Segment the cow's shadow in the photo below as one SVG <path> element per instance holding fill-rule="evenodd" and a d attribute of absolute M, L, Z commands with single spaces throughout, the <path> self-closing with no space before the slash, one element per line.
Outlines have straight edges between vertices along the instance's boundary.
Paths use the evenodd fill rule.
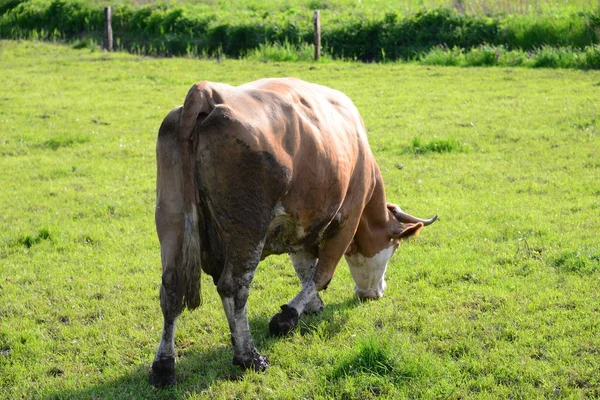
<path fill-rule="evenodd" d="M 175 399 L 183 397 L 185 393 L 193 392 L 199 393 L 220 382 L 224 382 L 242 379 L 246 373 L 239 368 L 232 365 L 233 350 L 228 344 L 224 342 L 213 347 L 203 349 L 196 346 L 178 352 L 178 357 L 176 367 L 177 385 L 169 388 L 157 389 L 148 384 L 148 376 L 150 371 L 151 359 L 146 363 L 134 367 L 130 372 L 119 377 L 84 389 L 76 390 L 59 390 L 42 398 L 48 399 L 58 399 L 73 398 L 77 399 L 98 398 L 123 399 L 135 398 L 154 399 Z M 318 335 L 326 339 L 336 336 L 342 329 L 348 318 L 348 312 L 361 303 L 357 299 L 351 298 L 341 302 L 327 304 L 322 312 L 314 315 L 303 315 L 300 319 L 297 332 L 302 335 Z M 268 326 L 271 316 L 258 316 L 250 319 L 250 327 L 257 347 L 260 352 L 267 355 L 274 344 L 282 340 L 294 340 L 293 336 L 285 338 L 271 336 L 268 332 Z"/>

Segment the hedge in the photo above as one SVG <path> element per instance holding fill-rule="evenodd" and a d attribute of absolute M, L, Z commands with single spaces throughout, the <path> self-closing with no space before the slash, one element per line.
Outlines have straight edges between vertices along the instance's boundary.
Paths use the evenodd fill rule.
<path fill-rule="evenodd" d="M 501 46 L 508 50 L 530 51 L 547 47 L 581 49 L 598 44 L 600 39 L 600 11 L 574 12 L 551 16 L 515 15 L 483 16 L 461 15 L 455 9 L 440 8 L 425 10 L 406 16 L 396 13 L 387 13 L 382 17 L 362 16 L 346 14 L 328 18 L 326 10 L 322 12 L 322 40 L 325 51 L 334 57 L 373 61 L 417 58 L 438 47 L 468 49 L 484 46 Z M 124 5 L 113 7 L 112 26 L 117 48 L 152 55 L 224 55 L 238 58 L 267 43 L 288 43 L 298 45 L 312 43 L 312 12 L 292 9 L 279 13 L 255 11 L 215 11 L 205 6 L 171 5 L 163 2 L 139 7 Z M 0 6 L 0 39 L 34 38 L 49 40 L 72 41 L 80 39 L 102 42 L 104 18 L 104 9 L 82 0 L 5 0 Z"/>

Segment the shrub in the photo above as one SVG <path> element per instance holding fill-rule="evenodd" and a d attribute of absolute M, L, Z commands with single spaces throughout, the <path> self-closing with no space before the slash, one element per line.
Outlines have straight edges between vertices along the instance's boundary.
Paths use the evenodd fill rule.
<path fill-rule="evenodd" d="M 559 47 L 573 47 L 579 49 L 598 42 L 596 31 L 600 26 L 593 14 L 572 13 L 556 16 L 512 15 L 504 18 L 499 29 L 499 42 L 512 49 L 534 50 L 542 46 Z"/>
<path fill-rule="evenodd" d="M 524 66 L 528 66 L 529 60 L 527 53 L 521 49 L 517 49 L 509 51 L 505 50 L 504 48 L 500 48 L 499 54 L 498 65 L 509 67 Z"/>
<path fill-rule="evenodd" d="M 508 50 L 503 46 L 495 47 L 484 45 L 466 51 L 456 47 L 452 49 L 437 47 L 423 54 L 417 58 L 418 62 L 425 65 L 456 66 L 500 66 L 511 67 L 520 66 L 542 68 L 568 68 L 591 69 L 600 69 L 600 46 L 589 46 L 581 50 L 570 48 L 555 48 L 547 46 L 528 52 L 519 49 L 513 50 Z"/>

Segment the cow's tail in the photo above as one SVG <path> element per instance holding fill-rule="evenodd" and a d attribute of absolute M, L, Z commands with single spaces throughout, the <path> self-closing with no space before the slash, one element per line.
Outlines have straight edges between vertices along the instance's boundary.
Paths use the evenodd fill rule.
<path fill-rule="evenodd" d="M 202 302 L 200 281 L 201 275 L 201 249 L 198 212 L 199 195 L 196 180 L 194 151 L 197 143 L 197 118 L 202 113 L 208 113 L 215 106 L 211 106 L 212 101 L 209 89 L 204 81 L 190 88 L 185 100 L 179 124 L 179 134 L 181 142 L 182 154 L 183 184 L 184 212 L 184 233 L 182 253 L 182 269 L 184 280 L 186 286 L 183 300 L 183 304 L 190 310 L 197 308 Z"/>
<path fill-rule="evenodd" d="M 197 308 L 202 303 L 200 277 L 201 279 L 201 257 L 200 259 L 201 250 L 199 238 L 197 207 L 193 205 L 191 211 L 185 210 L 185 227 L 182 254 L 182 263 L 184 279 L 186 286 L 183 301 L 186 307 L 190 310 Z"/>

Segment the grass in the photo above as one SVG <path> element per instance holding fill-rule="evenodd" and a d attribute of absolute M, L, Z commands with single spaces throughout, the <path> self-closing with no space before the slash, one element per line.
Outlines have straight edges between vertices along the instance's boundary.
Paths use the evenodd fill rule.
<path fill-rule="evenodd" d="M 0 41 L 0 65 L 4 78 L 0 101 L 0 351 L 0 398 L 115 398 L 159 399 L 182 398 L 600 398 L 599 278 L 600 170 L 599 72 L 574 70 L 436 67 L 407 64 L 299 63 L 230 60 L 154 59 L 118 53 L 110 54 L 33 42 Z M 388 268 L 386 297 L 362 304 L 353 298 L 353 282 L 343 262 L 323 297 L 326 307 L 321 315 L 302 317 L 298 331 L 286 339 L 270 338 L 267 327 L 270 317 L 300 289 L 286 257 L 271 257 L 261 264 L 252 285 L 248 309 L 251 328 L 259 350 L 270 357 L 272 367 L 264 373 L 242 372 L 231 364 L 232 354 L 226 320 L 211 280 L 203 276 L 204 304 L 197 312 L 182 314 L 177 333 L 179 385 L 161 392 L 147 385 L 147 375 L 159 339 L 162 319 L 159 306 L 160 256 L 153 224 L 156 133 L 163 116 L 180 103 L 191 84 L 201 79 L 239 83 L 267 76 L 295 76 L 331 86 L 348 93 L 362 112 L 390 199 L 411 213 L 426 217 L 437 212 L 441 219 L 399 249 Z"/>
<path fill-rule="evenodd" d="M 251 51 L 246 54 L 245 58 L 251 61 L 261 61 L 265 62 L 269 61 L 278 62 L 296 62 L 300 61 L 305 62 L 311 62 L 314 58 L 314 46 L 308 45 L 304 43 L 295 46 L 285 41 L 283 44 L 278 43 L 270 44 L 261 44 L 258 48 Z M 331 60 L 331 56 L 325 53 L 322 57 L 323 61 Z"/>
<path fill-rule="evenodd" d="M 435 47 L 415 59 L 417 63 L 425 65 L 452 66 L 472 67 L 489 66 L 514 67 L 583 69 L 600 69 L 600 46 L 588 46 L 582 50 L 573 49 L 569 47 L 555 48 L 548 46 L 544 46 L 528 52 L 520 49 L 508 50 L 503 46 L 492 46 L 485 45 L 473 48 L 468 51 L 455 47 L 451 49 L 443 46 Z"/>
<path fill-rule="evenodd" d="M 432 152 L 441 153 L 459 151 L 465 151 L 464 146 L 455 139 L 453 138 L 441 139 L 443 138 L 435 138 L 432 140 L 425 143 L 423 141 L 419 136 L 413 138 L 411 146 L 407 147 L 407 152 L 417 154 L 424 154 Z"/>

